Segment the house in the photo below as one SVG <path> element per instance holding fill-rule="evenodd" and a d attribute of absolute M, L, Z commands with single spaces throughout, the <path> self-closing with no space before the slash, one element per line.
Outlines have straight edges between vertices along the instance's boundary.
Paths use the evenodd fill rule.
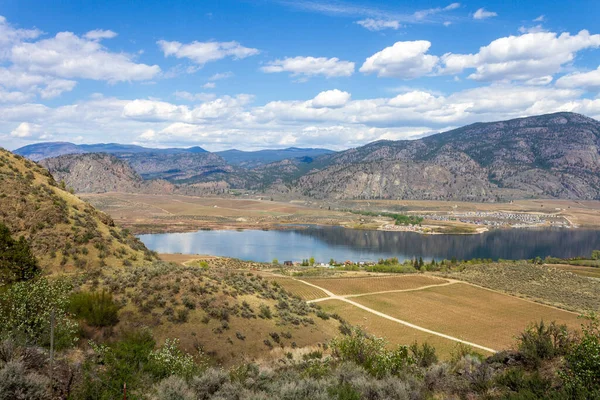
<path fill-rule="evenodd" d="M 292 266 L 295 264 L 291 261 L 284 261 L 284 266 Z"/>

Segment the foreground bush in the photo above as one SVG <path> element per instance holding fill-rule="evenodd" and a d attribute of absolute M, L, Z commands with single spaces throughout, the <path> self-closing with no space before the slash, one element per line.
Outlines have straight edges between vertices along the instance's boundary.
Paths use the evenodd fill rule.
<path fill-rule="evenodd" d="M 397 375 L 409 366 L 415 364 L 415 359 L 410 356 L 408 347 L 404 346 L 399 346 L 394 350 L 388 350 L 384 339 L 375 337 L 368 335 L 356 327 L 349 335 L 332 340 L 331 345 L 333 354 L 343 361 L 351 361 L 359 365 L 375 377 L 382 377 L 388 375 Z"/>
<path fill-rule="evenodd" d="M 52 281 L 45 279 L 38 279 L 30 281 L 16 283 L 0 294 L 0 338 L 11 337 L 21 343 L 48 347 L 50 343 L 50 336 L 51 316 L 54 315 L 55 325 L 54 333 L 55 339 L 55 345 L 58 349 L 71 346 L 76 340 L 77 324 L 68 317 L 67 309 L 71 285 L 62 280 Z"/>
<path fill-rule="evenodd" d="M 99 327 L 113 326 L 118 323 L 118 316 L 119 306 L 114 302 L 111 294 L 104 291 L 100 292 L 81 292 L 73 294 L 70 299 L 69 310 L 76 318 L 84 319 L 88 325 Z"/>
<path fill-rule="evenodd" d="M 27 241 L 22 236 L 18 241 L 13 238 L 9 230 L 4 224 L 0 223 L 0 286 L 17 282 L 26 281 L 32 279 L 39 273 L 40 269 Z"/>

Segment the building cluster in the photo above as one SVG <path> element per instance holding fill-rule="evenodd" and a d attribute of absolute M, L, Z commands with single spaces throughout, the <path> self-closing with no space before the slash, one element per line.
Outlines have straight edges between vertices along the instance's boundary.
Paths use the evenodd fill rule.
<path fill-rule="evenodd" d="M 455 212 L 448 214 L 435 214 L 421 215 L 424 219 L 440 221 L 457 221 L 465 223 L 495 227 L 528 227 L 542 225 L 548 225 L 560 227 L 566 227 L 570 226 L 569 222 L 562 217 L 551 214 L 538 214 L 511 212 L 487 212 L 476 211 L 472 212 L 462 212 L 464 213 Z"/>

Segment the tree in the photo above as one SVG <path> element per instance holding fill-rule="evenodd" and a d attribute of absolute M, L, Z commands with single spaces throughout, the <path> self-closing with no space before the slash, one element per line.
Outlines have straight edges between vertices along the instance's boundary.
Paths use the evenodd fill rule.
<path fill-rule="evenodd" d="M 419 271 L 424 265 L 424 262 L 422 258 L 423 257 L 419 257 L 418 265 L 419 269 L 418 267 Z"/>
<path fill-rule="evenodd" d="M 31 252 L 28 242 L 22 236 L 18 241 L 13 238 L 9 230 L 4 224 L 0 223 L 0 284 L 8 284 L 16 282 L 20 282 L 29 280 L 35 277 L 40 271 L 37 261 Z"/>
<path fill-rule="evenodd" d="M 329 262 L 330 265 L 335 265 L 336 263 L 334 259 L 332 257 Z"/>
<path fill-rule="evenodd" d="M 591 254 L 591 258 L 596 260 L 599 259 L 600 259 L 600 250 L 593 250 Z"/>
<path fill-rule="evenodd" d="M 314 257 L 311 257 L 309 261 L 309 265 L 312 266 L 315 264 L 315 260 Z"/>
<path fill-rule="evenodd" d="M 272 264 L 275 265 L 279 265 L 279 262 L 277 258 L 275 258 L 272 260 Z"/>

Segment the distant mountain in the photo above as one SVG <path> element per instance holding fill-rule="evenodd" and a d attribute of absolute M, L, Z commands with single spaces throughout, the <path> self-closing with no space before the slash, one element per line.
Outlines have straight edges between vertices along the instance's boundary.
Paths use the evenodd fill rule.
<path fill-rule="evenodd" d="M 557 113 L 490 123 L 478 123 L 413 141 L 380 141 L 357 148 L 317 158 L 312 164 L 312 170 L 298 178 L 292 187 L 297 193 L 318 198 L 370 198 L 492 201 L 531 197 L 545 197 L 583 199 L 600 199 L 600 122 L 575 113 Z"/>
<path fill-rule="evenodd" d="M 145 153 L 171 154 L 186 153 L 204 153 L 207 151 L 199 147 L 192 147 L 188 149 L 180 148 L 172 148 L 160 149 L 150 148 L 134 145 L 128 145 L 111 143 L 105 144 L 88 144 L 78 145 L 66 142 L 44 142 L 25 146 L 15 150 L 14 153 L 28 158 L 34 161 L 38 161 L 45 158 L 56 157 L 67 154 L 98 153 L 108 153 L 112 154 L 119 153 L 128 153 L 132 154 Z"/>
<path fill-rule="evenodd" d="M 254 151 L 228 150 L 215 153 L 220 156 L 230 164 L 250 169 L 260 166 L 288 159 L 311 159 L 320 156 L 334 153 L 334 151 L 318 148 L 298 148 L 290 147 L 292 148 Z"/>

